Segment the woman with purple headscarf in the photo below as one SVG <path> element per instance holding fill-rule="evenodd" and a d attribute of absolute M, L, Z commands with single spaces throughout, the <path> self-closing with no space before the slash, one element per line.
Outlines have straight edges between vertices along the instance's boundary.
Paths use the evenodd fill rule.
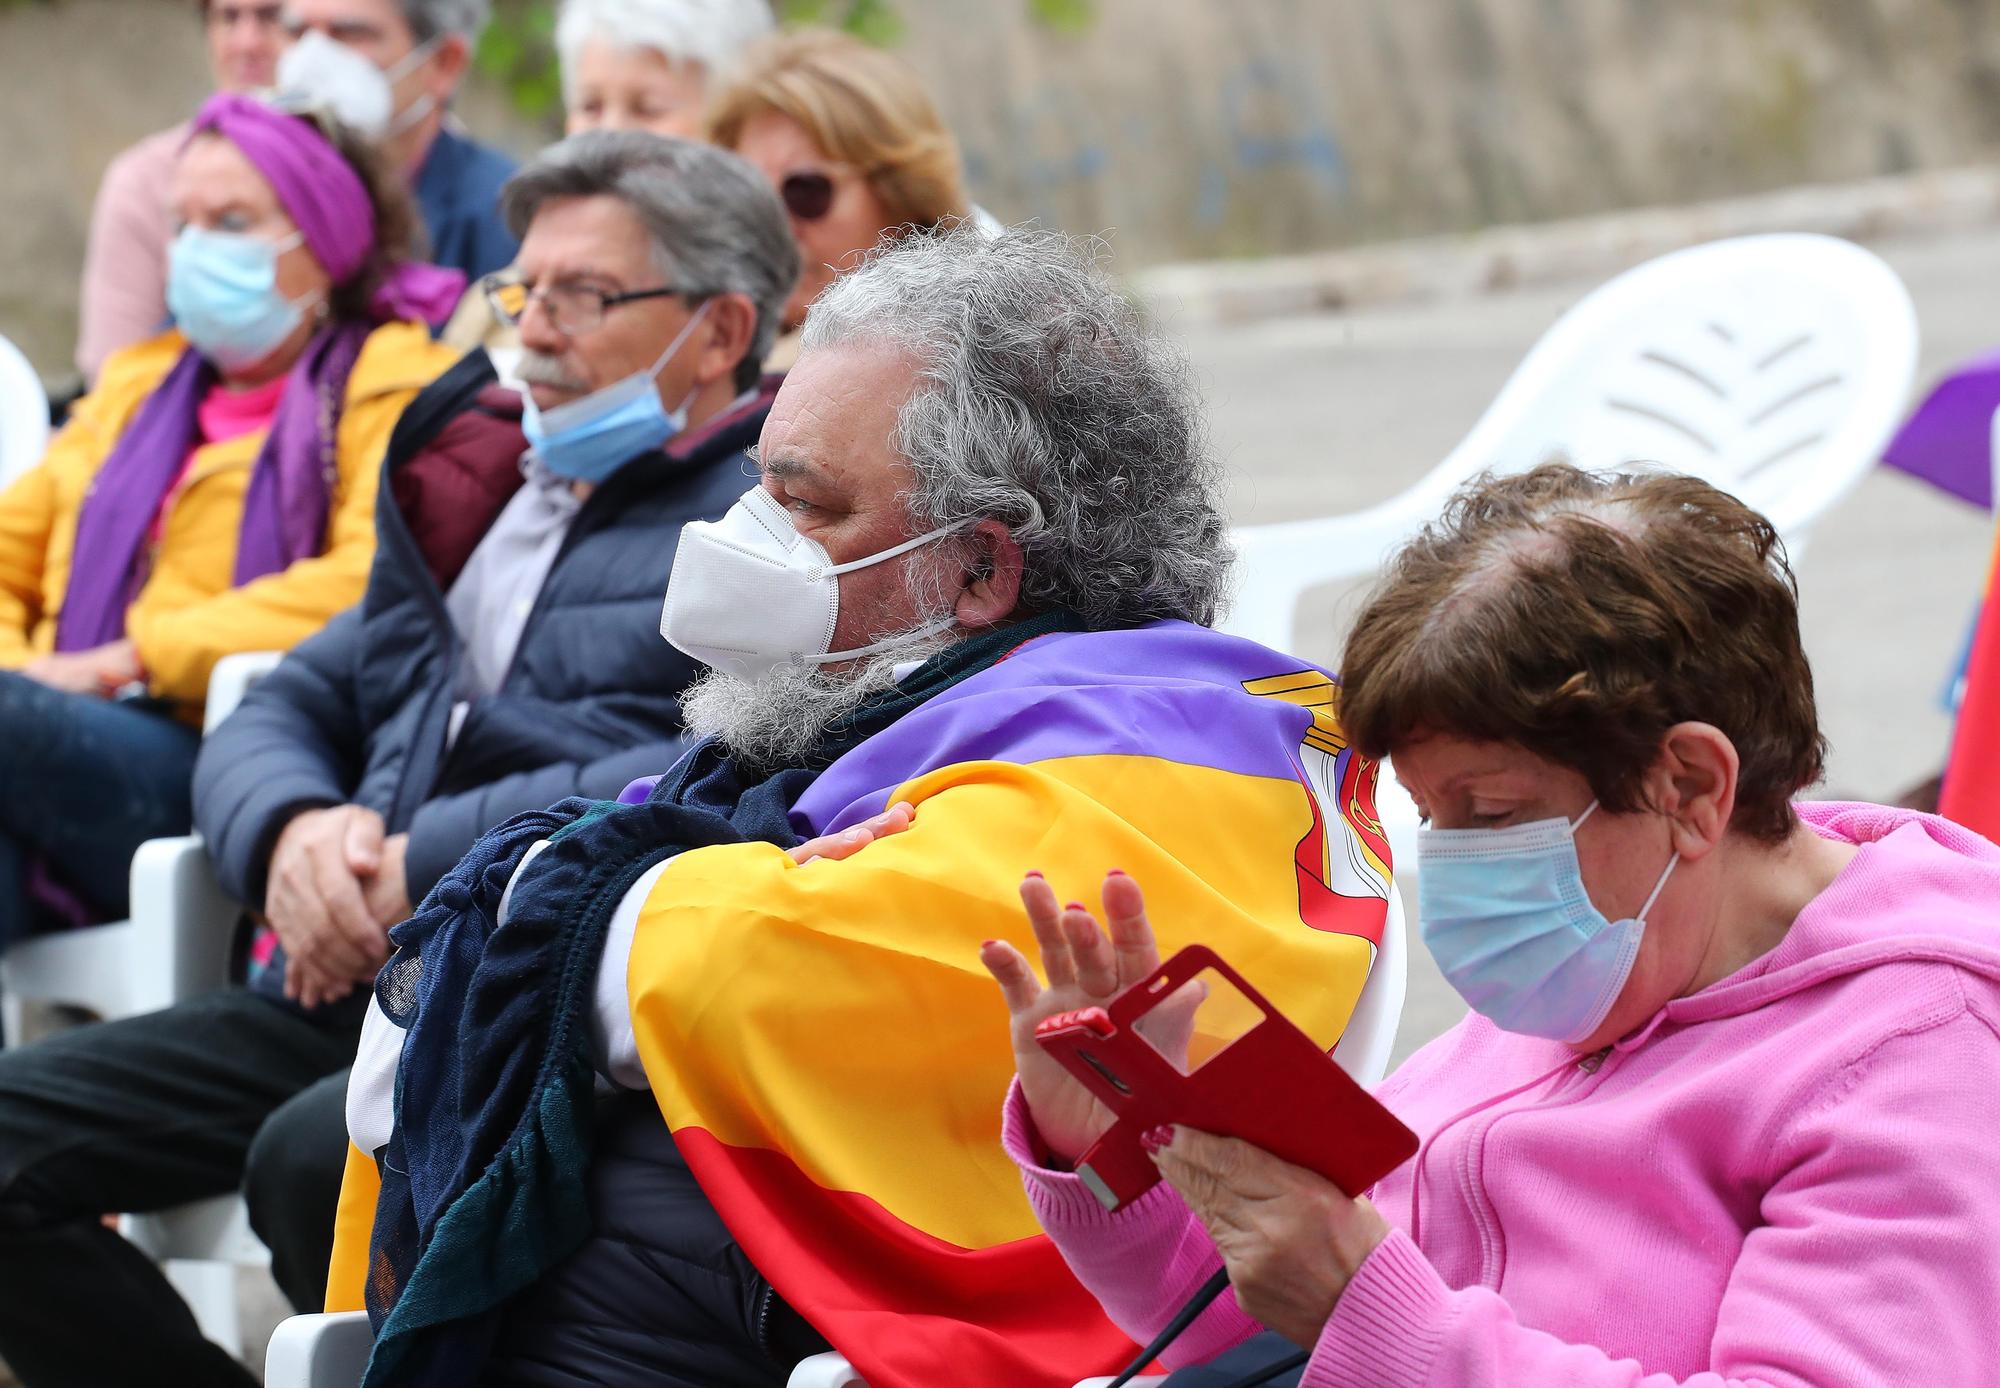
<path fill-rule="evenodd" d="M 412 396 L 451 362 L 426 326 L 451 310 L 462 279 L 414 260 L 415 220 L 400 187 L 356 138 L 329 122 L 240 95 L 219 95 L 200 108 L 178 161 L 172 199 L 179 230 L 171 248 L 168 299 L 177 327 L 114 355 L 40 465 L 0 493 L 0 802 L 0 945 L 47 925 L 124 915 L 128 861 L 140 841 L 189 829 L 189 781 L 209 673 L 225 654 L 292 647 L 360 597 L 374 549 L 373 503 L 380 460 L 392 426 Z"/>

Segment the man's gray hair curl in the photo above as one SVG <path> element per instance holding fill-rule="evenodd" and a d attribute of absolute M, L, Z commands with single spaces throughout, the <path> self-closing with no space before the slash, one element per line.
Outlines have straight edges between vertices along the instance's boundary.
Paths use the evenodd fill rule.
<path fill-rule="evenodd" d="M 1221 473 L 1203 435 L 1197 396 L 1185 358 L 1142 320 L 1099 265 L 1103 244 L 1021 227 L 993 236 L 965 225 L 938 234 L 909 234 L 877 248 L 860 267 L 838 279 L 813 305 L 804 324 L 802 351 L 848 343 L 882 343 L 911 351 L 920 362 L 917 387 L 900 411 L 895 442 L 917 478 L 911 501 L 917 529 L 988 518 L 1004 523 L 1025 554 L 1021 610 L 1072 609 L 1097 626 L 1172 617 L 1213 624 L 1233 560 L 1221 498 Z"/>

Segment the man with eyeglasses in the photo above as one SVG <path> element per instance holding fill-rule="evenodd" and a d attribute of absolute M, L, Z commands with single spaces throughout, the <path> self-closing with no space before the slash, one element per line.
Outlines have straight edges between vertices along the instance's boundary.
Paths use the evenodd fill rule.
<path fill-rule="evenodd" d="M 115 157 L 103 176 L 92 210 L 81 289 L 79 333 L 74 362 L 87 381 L 94 379 L 103 361 L 116 350 L 158 332 L 164 325 L 167 248 L 171 235 L 169 198 L 172 170 L 188 132 L 185 121 L 141 140 Z M 271 86 L 286 39 L 280 24 L 281 0 L 200 0 L 210 71 L 217 91 L 242 91 Z"/>
<path fill-rule="evenodd" d="M 346 1068 L 393 928 L 489 829 L 572 796 L 607 798 L 679 756 L 682 690 L 702 668 L 660 637 L 661 605 L 685 523 L 722 517 L 755 470 L 748 458 L 779 384 L 759 373 L 799 266 L 776 195 L 744 162 L 709 146 L 601 131 L 554 145 L 506 185 L 501 208 L 524 242 L 517 271 L 490 287 L 502 311 L 519 317 L 527 397 L 499 387 L 485 354 L 474 352 L 411 402 L 388 447 L 377 506 L 378 547 L 363 600 L 292 651 L 204 743 L 194 778 L 195 817 L 225 890 L 263 918 L 249 952 L 261 1043 L 216 1053 L 207 1018 L 246 1011 L 241 987 L 95 1028 L 88 1071 L 16 1053 L 0 1092 L 0 1134 L 56 1124 L 61 1171 L 0 1162 L 0 1351 L 31 1388 L 60 1384 L 249 1385 L 250 1375 L 210 1344 L 143 1254 L 94 1226 L 113 1201 L 93 1183 L 117 1178 L 121 1209 L 159 1209 L 242 1189 L 280 1285 L 301 1310 L 323 1304 L 344 1155 Z M 128 1194 L 142 1178 L 155 1185 L 136 1205 Z"/>
<path fill-rule="evenodd" d="M 516 166 L 506 155 L 473 140 L 449 111 L 454 94 L 469 71 L 475 47 L 490 14 L 489 0 L 283 0 L 280 21 L 293 45 L 276 67 L 279 87 L 323 93 L 337 115 L 383 143 L 393 167 L 406 171 L 429 234 L 432 261 L 464 272 L 472 280 L 510 264 L 517 246 L 497 212 L 499 190 Z"/>

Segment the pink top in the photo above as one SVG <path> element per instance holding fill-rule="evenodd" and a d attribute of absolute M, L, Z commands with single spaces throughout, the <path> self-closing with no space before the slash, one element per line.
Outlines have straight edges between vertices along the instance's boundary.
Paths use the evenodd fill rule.
<path fill-rule="evenodd" d="M 105 359 L 117 350 L 157 334 L 165 327 L 168 315 L 165 301 L 168 247 L 172 237 L 171 180 L 181 146 L 187 138 L 188 126 L 183 124 L 145 138 L 118 155 L 107 168 L 92 209 L 81 288 L 80 320 L 76 364 L 87 380 L 94 380 Z"/>
<path fill-rule="evenodd" d="M 199 453 L 204 447 L 268 429 L 290 377 L 282 374 L 267 383 L 244 391 L 233 391 L 218 383 L 210 388 L 196 408 L 200 438 L 183 460 L 174 481 L 162 498 L 149 531 L 149 544 L 158 545 L 167 512 L 178 497 Z"/>
<path fill-rule="evenodd" d="M 2000 1290 L 2000 847 L 1941 819 L 1871 804 L 1801 804 L 1816 831 L 1863 848 L 1770 954 L 1704 991 L 1675 1001 L 1600 1058 L 1581 1059 L 1558 1044 L 1506 1034 L 1475 1014 L 1411 1058 L 1377 1092 L 1424 1139 L 1419 1155 L 1370 1194 L 1395 1232 L 1367 1258 L 1330 1317 L 1302 1380 L 1308 1388 L 1499 1388 L 1503 1385 L 1640 1388 L 1938 1387 L 2000 1383 L 2000 1354 L 1990 1328 Z M 1008 1102 L 1005 1137 L 1041 1222 L 1116 1322 L 1144 1341 L 1220 1263 L 1200 1225 L 1164 1183 L 1117 1216 L 1105 1215 L 1077 1178 L 1034 1166 L 1031 1128 L 1017 1090 Z M 1257 1329 L 1227 1294 L 1167 1354 L 1173 1365 L 1209 1359 Z"/>

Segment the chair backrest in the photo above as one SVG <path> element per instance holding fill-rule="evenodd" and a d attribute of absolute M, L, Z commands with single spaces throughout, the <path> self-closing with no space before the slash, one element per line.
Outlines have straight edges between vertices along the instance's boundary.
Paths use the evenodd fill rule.
<path fill-rule="evenodd" d="M 1524 469 L 1555 456 L 1590 468 L 1649 462 L 1704 478 L 1765 512 L 1797 549 L 1821 514 L 1850 490 L 1877 460 L 1903 410 L 1916 366 L 1917 324 L 1909 294 L 1884 261 L 1850 242 L 1822 235 L 1779 234 L 1714 242 L 1663 256 L 1614 279 L 1576 305 L 1536 345 L 1465 440 L 1423 486 L 1445 493 L 1483 468 Z"/>
<path fill-rule="evenodd" d="M 48 437 L 48 399 L 36 371 L 20 351 L 4 337 L 0 337 L 0 489 L 34 466 L 41 459 Z"/>
<path fill-rule="evenodd" d="M 1669 254 L 1622 274 L 1575 305 L 1534 346 L 1463 441 L 1431 472 L 1399 496 L 1366 511 L 1238 529 L 1237 601 L 1226 628 L 1276 646 L 1296 645 L 1290 610 L 1308 588 L 1374 573 L 1388 553 L 1441 511 L 1454 490 L 1482 470 L 1520 471 L 1555 457 L 1593 468 L 1650 462 L 1702 477 L 1740 497 L 1769 516 L 1796 559 L 1817 520 L 1861 480 L 1893 433 L 1914 375 L 1918 339 L 1914 307 L 1895 273 L 1874 254 L 1836 237 L 1788 233 L 1720 241 Z"/>

